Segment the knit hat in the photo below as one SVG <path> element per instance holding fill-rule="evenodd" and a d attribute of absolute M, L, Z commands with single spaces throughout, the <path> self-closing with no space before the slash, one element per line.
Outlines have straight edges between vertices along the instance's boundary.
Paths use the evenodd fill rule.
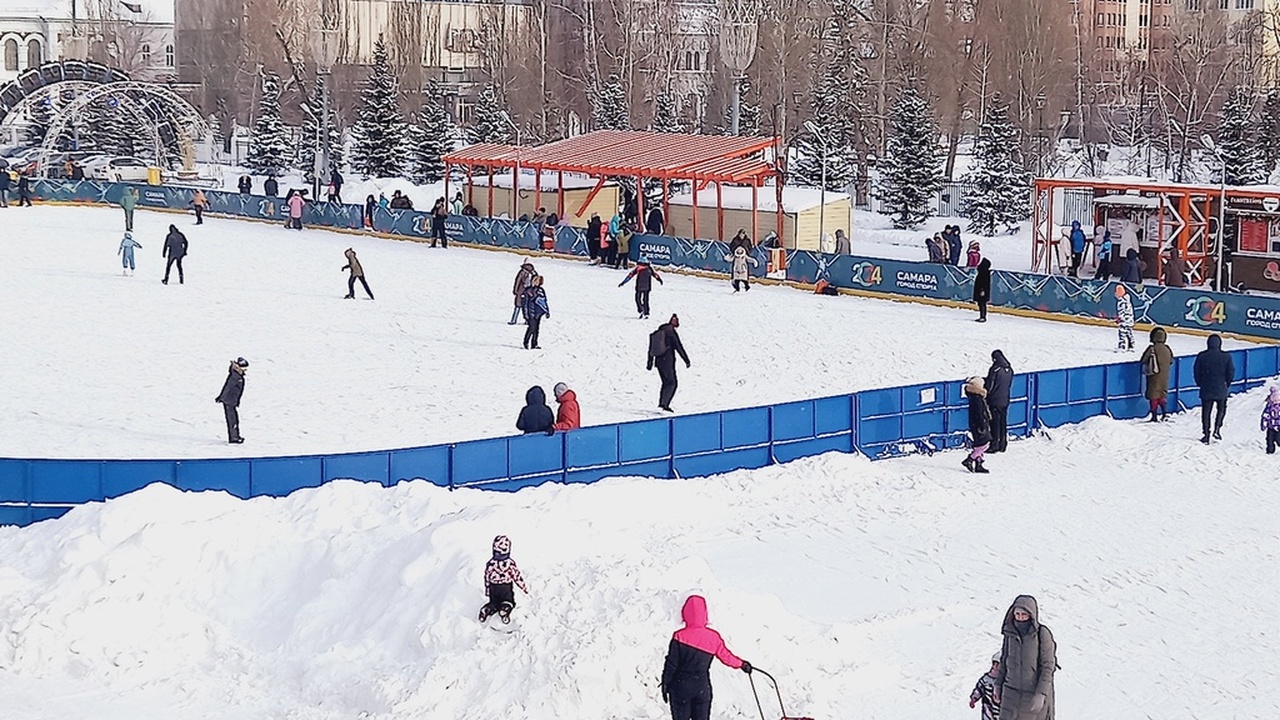
<path fill-rule="evenodd" d="M 234 364 L 241 368 L 246 368 L 249 366 L 249 362 L 243 357 L 238 357 L 234 362 Z"/>
<path fill-rule="evenodd" d="M 679 319 L 677 314 L 673 314 L 670 319 L 669 324 L 673 327 L 679 327 Z"/>
<path fill-rule="evenodd" d="M 965 382 L 964 389 L 966 393 L 977 395 L 986 395 L 985 383 L 983 378 L 978 376 L 969 377 Z"/>
<path fill-rule="evenodd" d="M 557 382 L 553 388 L 553 396 L 558 400 L 567 392 L 570 390 L 566 383 L 562 382 Z"/>
<path fill-rule="evenodd" d="M 506 535 L 499 535 L 494 538 L 492 549 L 494 556 L 505 556 L 509 555 L 511 548 L 511 541 Z"/>
<path fill-rule="evenodd" d="M 1118 298 L 1124 297 L 1127 293 L 1126 288 L 1122 285 L 1117 285 L 1115 291 L 1115 296 Z"/>
<path fill-rule="evenodd" d="M 1268 402 L 1274 404 L 1280 404 L 1280 386 L 1273 386 L 1270 390 L 1268 398 Z"/>
<path fill-rule="evenodd" d="M 1001 657 L 1001 653 L 1002 652 L 998 651 L 992 655 L 991 662 L 996 663 L 1000 662 Z"/>

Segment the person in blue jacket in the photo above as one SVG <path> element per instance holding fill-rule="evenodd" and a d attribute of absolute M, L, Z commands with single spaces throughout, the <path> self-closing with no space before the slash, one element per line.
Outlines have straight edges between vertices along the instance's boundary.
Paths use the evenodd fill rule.
<path fill-rule="evenodd" d="M 959 226 L 949 226 L 943 236 L 948 246 L 948 264 L 958 266 L 963 249 Z"/>
<path fill-rule="evenodd" d="M 521 308 L 527 323 L 527 328 L 522 346 L 526 349 L 540 349 L 539 342 L 540 323 L 543 317 L 550 317 L 549 305 L 543 285 L 543 276 L 535 276 L 532 281 L 531 285 L 524 290 L 521 296 Z"/>
<path fill-rule="evenodd" d="M 134 239 L 131 232 L 126 231 L 119 246 L 118 253 L 122 258 L 122 275 L 127 275 L 132 274 L 136 267 L 135 262 L 134 248 L 140 248 L 143 246 Z"/>
<path fill-rule="evenodd" d="M 1109 280 L 1110 275 L 1109 270 L 1109 265 L 1114 246 L 1111 236 L 1110 231 L 1104 231 L 1102 241 L 1098 249 L 1097 268 L 1094 279 L 1105 281 Z"/>
<path fill-rule="evenodd" d="M 1073 221 L 1070 234 L 1070 243 L 1072 256 L 1071 261 L 1071 275 L 1078 278 L 1078 271 L 1081 264 L 1087 240 L 1084 232 L 1079 221 Z"/>

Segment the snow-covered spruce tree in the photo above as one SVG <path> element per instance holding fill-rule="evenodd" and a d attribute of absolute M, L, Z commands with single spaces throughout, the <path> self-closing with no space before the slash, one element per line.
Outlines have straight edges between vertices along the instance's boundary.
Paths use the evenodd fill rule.
<path fill-rule="evenodd" d="M 446 170 L 442 157 L 453 149 L 454 132 L 451 120 L 445 104 L 446 99 L 440 87 L 434 81 L 428 84 L 413 133 L 413 176 L 416 182 L 424 183 L 435 182 L 444 178 Z"/>
<path fill-rule="evenodd" d="M 26 124 L 23 131 L 23 140 L 27 145 L 36 146 L 43 143 L 53 121 L 55 113 L 53 97 L 46 97 L 39 102 L 31 104 L 28 108 L 26 118 Z"/>
<path fill-rule="evenodd" d="M 988 236 L 994 235 L 998 226 L 1013 229 L 1030 215 L 1030 178 L 1024 167 L 1018 134 L 1009 117 L 1007 104 L 997 95 L 990 102 L 976 143 L 974 165 L 965 179 L 976 187 L 962 204 L 961 213 L 970 220 L 969 231 Z"/>
<path fill-rule="evenodd" d="M 1275 170 L 1277 162 L 1280 162 L 1280 88 L 1273 88 L 1269 91 L 1263 106 L 1260 127 L 1260 143 L 1263 159 L 1263 169 L 1267 177 Z"/>
<path fill-rule="evenodd" d="M 855 171 L 855 123 L 852 115 L 860 111 L 855 100 L 854 84 L 866 78 L 859 62 L 846 53 L 838 52 L 828 59 L 812 92 L 810 120 L 817 129 L 819 134 L 806 131 L 800 134 L 795 144 L 794 175 L 799 183 L 813 187 L 821 186 L 825 158 L 826 190 L 844 192 L 853 183 Z"/>
<path fill-rule="evenodd" d="M 323 90 L 327 77 L 323 75 L 317 75 L 313 92 L 302 101 L 303 121 L 300 131 L 297 145 L 296 162 L 298 169 L 302 171 L 307 184 L 313 182 L 313 173 L 316 153 L 322 152 L 320 125 L 323 113 Z M 343 153 L 341 133 L 337 125 L 337 114 L 330 106 L 328 135 L 329 161 L 329 169 L 342 167 Z"/>
<path fill-rule="evenodd" d="M 943 181 L 943 169 L 937 141 L 938 134 L 935 120 L 928 102 L 914 87 L 909 86 L 903 89 L 891 111 L 890 126 L 886 157 L 881 166 L 881 182 L 879 196 L 884 202 L 882 213 L 893 216 L 893 227 L 900 229 L 915 228 L 931 216 L 933 200 Z"/>
<path fill-rule="evenodd" d="M 592 98 L 592 122 L 594 130 L 631 130 L 627 93 L 617 75 L 611 75 Z"/>
<path fill-rule="evenodd" d="M 280 86 L 278 76 L 270 72 L 262 80 L 262 93 L 259 100 L 246 164 L 253 173 L 272 177 L 281 176 L 290 164 L 291 149 L 286 129 L 281 120 L 280 111 Z"/>
<path fill-rule="evenodd" d="M 1252 98 L 1244 87 L 1235 87 L 1230 93 L 1222 109 L 1217 141 L 1222 163 L 1221 172 L 1225 172 L 1225 182 L 1229 185 L 1243 185 L 1258 184 L 1265 181 L 1263 149 L 1254 127 Z"/>
<path fill-rule="evenodd" d="M 399 105 L 398 83 L 390 63 L 383 37 L 379 36 L 374 46 L 373 66 L 362 90 L 360 103 L 357 109 L 357 119 L 352 128 L 354 141 L 352 166 L 365 177 L 387 178 L 400 175 L 405 165 L 406 127 Z"/>
<path fill-rule="evenodd" d="M 472 126 L 467 131 L 466 135 L 469 143 L 488 143 L 499 144 L 510 143 L 512 138 L 512 129 L 501 106 L 494 87 L 490 84 L 486 84 L 480 89 L 472 115 Z"/>
<path fill-rule="evenodd" d="M 675 100 L 668 87 L 660 90 L 654 100 L 654 115 L 651 126 L 651 131 L 663 133 L 682 133 L 684 129 Z"/>

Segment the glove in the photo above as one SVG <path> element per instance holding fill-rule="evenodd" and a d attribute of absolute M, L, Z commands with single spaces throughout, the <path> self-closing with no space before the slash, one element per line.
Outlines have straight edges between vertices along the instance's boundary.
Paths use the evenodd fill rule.
<path fill-rule="evenodd" d="M 753 669 L 751 664 L 744 660 L 741 666 L 741 670 L 745 673 L 749 675 L 751 674 Z"/>
<path fill-rule="evenodd" d="M 1034 713 L 1037 713 L 1044 708 L 1046 701 L 1046 695 L 1042 693 L 1036 693 L 1033 697 L 1029 710 Z"/>
<path fill-rule="evenodd" d="M 550 313 L 547 313 L 546 316 L 546 318 L 550 319 L 551 317 Z"/>
<path fill-rule="evenodd" d="M 553 428 L 549 428 L 546 432 L 547 437 L 548 436 L 552 436 L 556 433 L 555 432 L 554 426 Z"/>
<path fill-rule="evenodd" d="M 976 700 L 971 699 L 969 702 L 969 707 L 972 709 L 976 707 Z"/>
<path fill-rule="evenodd" d="M 646 371 L 651 371 L 653 370 L 653 366 L 652 363 L 649 363 L 646 368 Z"/>
<path fill-rule="evenodd" d="M 690 361 L 686 361 L 686 368 L 691 368 L 691 363 Z"/>
<path fill-rule="evenodd" d="M 661 693 L 662 699 L 664 703 L 670 703 L 669 697 L 669 693 L 665 686 L 662 686 Z"/>
<path fill-rule="evenodd" d="M 623 287 L 624 283 L 625 285 L 625 280 L 624 282 L 620 282 L 618 285 L 619 288 Z"/>

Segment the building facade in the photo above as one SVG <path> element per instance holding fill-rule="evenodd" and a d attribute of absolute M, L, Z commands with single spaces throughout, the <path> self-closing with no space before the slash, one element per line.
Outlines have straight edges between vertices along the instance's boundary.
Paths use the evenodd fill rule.
<path fill-rule="evenodd" d="M 136 79 L 162 81 L 176 77 L 177 62 L 171 0 L 138 0 L 136 4 L 95 4 L 82 1 L 77 5 L 68 0 L 12 0 L 0 3 L 0 83 L 12 81 L 29 69 L 38 67 L 45 62 L 71 58 L 87 58 L 121 70 Z M 106 9 L 106 17 L 91 12 Z M 139 12 L 133 12 L 129 6 L 139 7 Z"/>

